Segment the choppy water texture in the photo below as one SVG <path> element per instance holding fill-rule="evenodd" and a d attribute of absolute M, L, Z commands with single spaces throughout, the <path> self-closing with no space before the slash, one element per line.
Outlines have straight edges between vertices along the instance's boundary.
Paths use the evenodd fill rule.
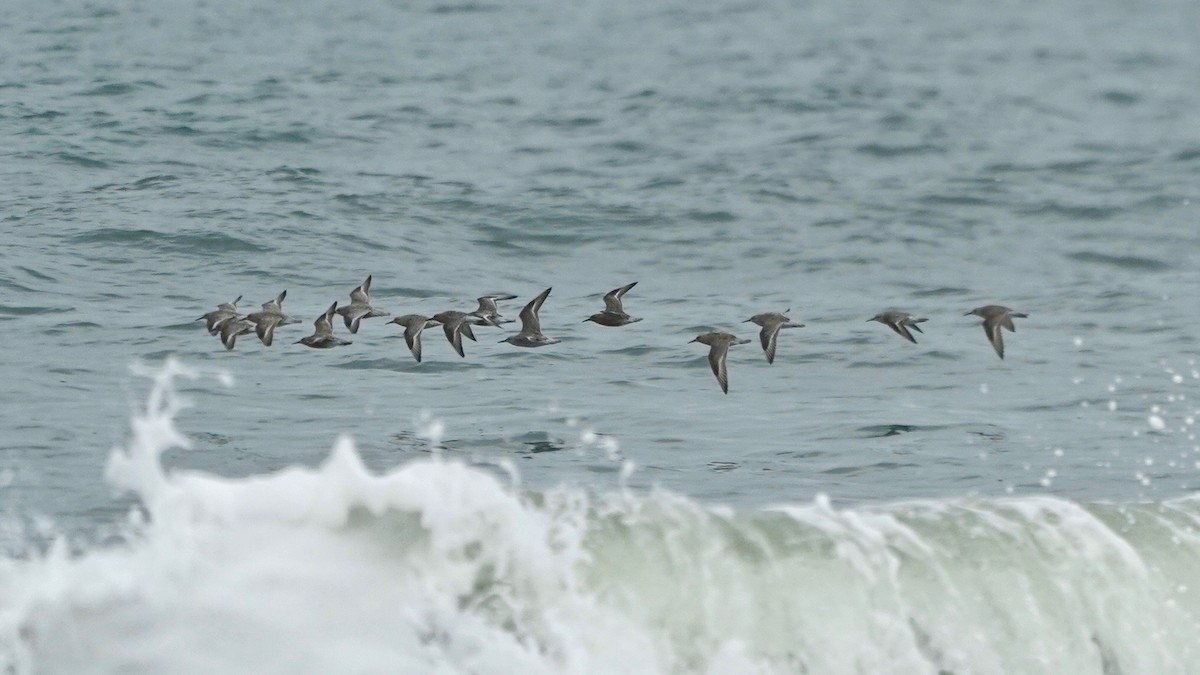
<path fill-rule="evenodd" d="M 482 600 L 454 610 L 512 629 L 512 650 L 541 645 L 527 672 L 872 672 L 893 656 L 894 672 L 1200 672 L 1200 658 L 1169 636 L 1196 621 L 1196 519 L 1192 497 L 1200 481 L 1199 339 L 1200 9 L 1193 2 L 843 2 L 321 3 L 19 3 L 4 13 L 0 45 L 1 325 L 6 328 L 0 395 L 0 535 L 12 567 L 3 580 L 10 664 L 45 673 L 59 610 L 95 588 L 88 567 L 168 546 L 164 527 L 125 523 L 130 508 L 174 524 L 138 485 L 118 496 L 103 473 L 109 449 L 132 438 L 128 419 L 147 389 L 128 366 L 174 356 L 210 375 L 182 385 L 194 405 L 174 417 L 192 449 L 167 451 L 161 463 L 227 486 L 243 476 L 275 487 L 283 522 L 302 490 L 271 472 L 321 463 L 341 433 L 354 437 L 352 455 L 402 488 L 493 489 L 533 520 L 562 516 L 538 500 L 573 499 L 570 531 L 587 555 L 553 564 L 572 602 L 637 604 L 642 574 L 675 577 L 688 553 L 787 566 L 794 537 L 819 552 L 788 574 L 857 555 L 853 537 L 830 522 L 887 523 L 867 558 L 894 572 L 798 591 L 766 625 L 677 625 L 670 635 L 640 633 L 659 614 L 702 615 L 662 597 L 634 624 L 605 613 L 619 635 L 649 640 L 622 664 L 589 660 L 589 645 L 547 640 L 556 610 L 587 626 L 581 605 L 511 601 L 548 622 L 534 628 Z M 498 343 L 510 330 L 479 328 L 461 360 L 434 328 L 417 365 L 395 327 L 367 319 L 349 347 L 321 352 L 296 345 L 316 315 L 372 273 L 375 304 L 395 314 L 471 308 L 482 293 L 513 292 L 506 316 L 549 285 L 542 329 L 563 343 L 529 351 Z M 302 324 L 280 328 L 269 350 L 247 335 L 229 353 L 193 319 L 240 294 L 247 310 L 282 291 Z M 806 327 L 785 330 L 770 366 L 755 341 L 729 352 L 730 395 L 722 395 L 694 335 L 713 328 L 756 338 L 751 314 L 788 309 Z M 389 495 L 377 510 L 359 485 L 333 501 L 375 514 L 353 535 L 405 542 L 413 524 L 381 513 L 427 513 L 442 507 Z M 1063 595 L 1037 616 L 994 610 L 931 619 L 920 603 L 1000 603 L 1004 577 L 1034 593 L 1046 583 Z M 852 595 L 846 617 L 889 617 L 840 651 L 787 603 L 834 605 Z M 1040 620 L 1062 607 L 1063 651 L 1039 642 L 1026 662 L 972 648 L 1000 631 L 1027 648 Z M 1025 313 L 998 360 L 969 309 L 994 302 Z M 636 279 L 625 308 L 644 321 L 618 329 L 583 322 L 608 290 Z M 867 318 L 892 306 L 929 318 L 915 346 Z M 492 665 L 506 652 L 446 643 L 435 626 L 413 631 L 410 656 L 434 644 Z M 1121 625 L 1097 623 L 1115 599 L 1163 638 L 1137 645 Z M 688 541 L 660 562 L 632 562 L 638 541 Z M 709 610 L 732 605 L 713 570 L 696 568 Z M 1008 567 L 994 562 L 1006 536 L 1029 542 L 1028 556 Z M 589 559 L 627 561 L 630 573 L 604 578 Z M 645 530 L 627 509 L 674 510 Z M 976 573 L 935 571 L 948 550 Z M 253 540 L 255 524 L 232 515 L 236 537 Z M 473 560 L 464 572 L 518 581 Z M 87 649 L 54 664 L 78 673 Z M 446 655 L 444 665 L 470 673 L 472 661 Z M 100 596 L 128 599 L 107 577 Z M 33 578 L 28 603 L 10 590 Z M 145 575 L 179 578 L 145 560 Z M 216 509 L 207 486 L 190 499 Z M 54 597 L 55 578 L 79 584 Z M 128 627 L 147 619 L 132 604 Z"/>

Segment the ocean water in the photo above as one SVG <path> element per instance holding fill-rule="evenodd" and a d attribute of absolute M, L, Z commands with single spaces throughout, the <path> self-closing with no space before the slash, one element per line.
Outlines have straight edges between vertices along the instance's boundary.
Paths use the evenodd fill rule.
<path fill-rule="evenodd" d="M 927 2 L 472 2 L 240 3 L 16 2 L 0 21 L 0 132 L 4 133 L 0 316 L 8 341 L 0 369 L 0 673 L 1200 673 L 1200 450 L 1195 421 L 1200 414 L 1200 123 L 1200 8 L 1185 0 L 952 3 Z M 505 316 L 550 286 L 541 325 L 562 343 L 528 351 L 499 343 L 514 327 L 479 328 L 460 359 L 434 328 L 416 364 L 396 327 L 369 318 L 347 347 L 320 352 L 297 345 L 317 315 L 371 274 L 374 304 L 394 314 L 471 308 L 482 293 L 513 292 Z M 246 312 L 286 289 L 285 309 L 304 323 L 280 328 L 270 349 L 248 334 L 229 352 L 194 319 L 241 294 Z M 730 392 L 722 395 L 695 335 L 716 328 L 753 340 L 729 351 Z M 995 302 L 1024 313 L 999 360 L 969 310 Z M 805 327 L 784 330 L 774 364 L 764 361 L 749 315 L 786 309 Z M 615 329 L 583 322 L 610 289 L 633 281 L 625 308 L 643 321 Z M 929 318 L 913 345 L 868 318 L 891 306 Z"/>

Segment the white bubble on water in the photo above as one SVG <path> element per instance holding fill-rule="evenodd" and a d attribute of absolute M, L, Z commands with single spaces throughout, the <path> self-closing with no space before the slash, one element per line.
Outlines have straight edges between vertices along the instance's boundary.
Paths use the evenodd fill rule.
<path fill-rule="evenodd" d="M 1109 400 L 1107 406 L 1109 411 L 1113 411 L 1117 410 L 1117 404 L 1115 400 Z"/>
<path fill-rule="evenodd" d="M 982 394 L 986 394 L 989 393 L 989 387 L 987 383 L 982 383 L 979 388 L 979 390 Z"/>
<path fill-rule="evenodd" d="M 1080 347 L 1083 345 L 1083 341 L 1082 337 L 1078 336 L 1074 336 L 1073 341 L 1075 347 Z"/>
<path fill-rule="evenodd" d="M 436 448 L 440 446 L 443 440 L 445 433 L 445 425 L 441 420 L 434 417 L 431 411 L 427 409 L 422 409 L 413 423 L 417 427 L 416 432 L 417 437 L 427 441 L 431 447 Z"/>
<path fill-rule="evenodd" d="M 606 458 L 612 461 L 618 461 L 623 459 L 620 452 L 620 445 L 618 440 L 613 436 L 600 434 L 589 428 L 581 431 L 580 436 L 581 443 L 586 447 L 597 445 L 604 451 Z"/>
<path fill-rule="evenodd" d="M 629 478 L 635 473 L 637 466 L 636 462 L 626 459 L 622 463 L 621 469 L 618 478 L 619 483 L 622 488 L 624 488 Z"/>
<path fill-rule="evenodd" d="M 1147 421 L 1150 427 L 1155 430 L 1160 431 L 1164 429 L 1166 425 L 1162 417 L 1153 414 L 1148 417 Z"/>
<path fill-rule="evenodd" d="M 616 461 L 622 459 L 620 451 L 620 445 L 616 438 L 612 436 L 604 436 L 599 438 L 599 445 L 604 451 L 607 459 L 611 461 Z"/>

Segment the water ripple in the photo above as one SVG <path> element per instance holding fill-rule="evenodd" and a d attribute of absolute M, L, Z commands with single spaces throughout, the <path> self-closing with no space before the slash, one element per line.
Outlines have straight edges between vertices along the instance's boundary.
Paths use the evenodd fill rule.
<path fill-rule="evenodd" d="M 1130 255 L 1121 255 L 1117 256 L 1088 251 L 1067 254 L 1068 258 L 1081 262 L 1091 263 L 1138 271 L 1146 271 L 1157 272 L 1172 269 L 1172 265 L 1157 259 Z"/>
<path fill-rule="evenodd" d="M 144 229 L 99 228 L 94 230 L 71 237 L 72 241 L 79 244 L 112 244 L 159 250 L 185 254 L 195 257 L 204 257 L 216 254 L 239 252 L 264 252 L 268 249 L 245 239 L 221 232 L 205 232 L 178 234 L 167 233 Z"/>

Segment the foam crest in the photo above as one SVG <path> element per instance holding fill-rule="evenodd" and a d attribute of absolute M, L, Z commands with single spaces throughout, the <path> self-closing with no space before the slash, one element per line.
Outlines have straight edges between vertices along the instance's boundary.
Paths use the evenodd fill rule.
<path fill-rule="evenodd" d="M 268 673 L 799 673 L 1188 673 L 1200 662 L 1200 597 L 1194 562 L 1200 551 L 1200 499 L 1157 504 L 1082 505 L 1053 498 L 957 499 L 837 509 L 830 499 L 747 512 L 706 505 L 662 490 L 639 496 L 622 489 L 594 494 L 564 485 L 544 492 L 522 491 L 486 470 L 437 458 L 411 462 L 379 474 L 366 468 L 349 436 L 338 438 L 324 463 L 238 479 L 161 467 L 162 451 L 191 445 L 173 422 L 186 405 L 171 383 L 198 373 L 171 362 L 154 373 L 146 407 L 135 413 L 130 441 L 110 454 L 107 474 L 113 485 L 137 495 L 126 543 L 72 554 L 61 543 L 33 559 L 0 561 L 0 671 L 23 675 L 43 672 Z"/>
<path fill-rule="evenodd" d="M 339 437 L 328 459 L 317 468 L 292 467 L 272 474 L 232 480 L 189 470 L 165 472 L 159 460 L 166 449 L 191 447 L 173 423 L 185 403 L 172 389 L 173 378 L 197 375 L 173 362 L 156 373 L 146 407 L 134 415 L 130 444 L 111 453 L 107 474 L 113 485 L 136 493 L 147 516 L 127 545 L 71 556 L 59 545 L 39 559 L 10 565 L 4 576 L 3 664 L 16 672 L 114 672 L 141 669 L 157 672 L 446 672 L 446 668 L 503 673 L 638 672 L 642 661 L 654 662 L 648 642 L 583 593 L 577 571 L 586 560 L 583 544 L 588 500 L 573 490 L 538 497 L 536 506 L 483 471 L 443 460 L 415 462 L 377 476 L 366 469 L 349 437 Z M 623 653 L 598 665 L 594 657 L 604 641 L 624 643 Z M 592 628 L 581 632 L 573 622 L 581 619 Z"/>

